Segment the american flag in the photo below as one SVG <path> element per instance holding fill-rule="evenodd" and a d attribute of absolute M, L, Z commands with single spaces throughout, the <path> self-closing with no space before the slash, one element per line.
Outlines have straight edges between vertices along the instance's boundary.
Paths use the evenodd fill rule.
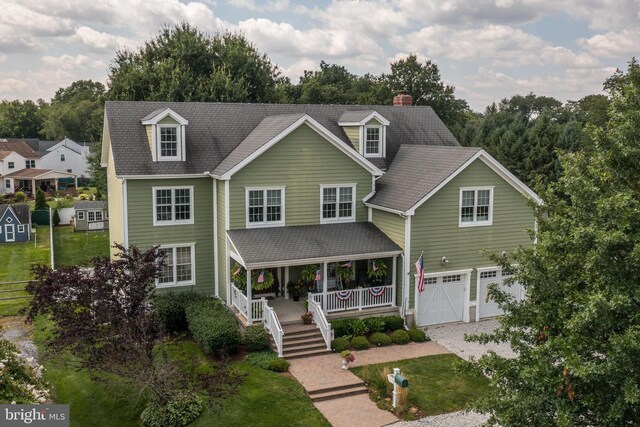
<path fill-rule="evenodd" d="M 349 261 L 341 265 L 341 267 L 350 268 L 352 267 L 352 261 Z"/>
<path fill-rule="evenodd" d="M 257 282 L 259 283 L 263 283 L 265 280 L 264 271 L 263 269 L 258 277 Z"/>
<path fill-rule="evenodd" d="M 423 254 L 422 252 L 420 256 L 418 259 L 415 264 L 418 277 L 417 288 L 420 293 L 424 291 L 424 263 Z"/>
<path fill-rule="evenodd" d="M 320 281 L 322 280 L 321 271 L 320 269 L 317 269 L 315 279 L 315 281 Z"/>

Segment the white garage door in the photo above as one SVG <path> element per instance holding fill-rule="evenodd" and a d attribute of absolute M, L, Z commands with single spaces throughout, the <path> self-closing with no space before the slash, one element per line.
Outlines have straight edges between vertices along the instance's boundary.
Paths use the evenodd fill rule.
<path fill-rule="evenodd" d="M 503 312 L 492 298 L 488 298 L 488 287 L 490 284 L 497 283 L 501 285 L 503 282 L 509 275 L 502 272 L 501 269 L 493 269 L 478 272 L 479 276 L 479 284 L 477 301 L 479 318 L 483 318 L 497 316 L 501 315 Z M 515 283 L 510 286 L 502 288 L 514 296 L 517 301 L 520 301 L 522 297 L 522 291 L 521 286 L 517 283 Z"/>
<path fill-rule="evenodd" d="M 422 293 L 418 293 L 418 298 L 417 311 L 418 309 L 417 324 L 421 326 L 463 321 L 464 293 L 464 286 L 465 274 L 455 274 L 436 277 L 429 277 L 425 278 L 425 289 Z"/>

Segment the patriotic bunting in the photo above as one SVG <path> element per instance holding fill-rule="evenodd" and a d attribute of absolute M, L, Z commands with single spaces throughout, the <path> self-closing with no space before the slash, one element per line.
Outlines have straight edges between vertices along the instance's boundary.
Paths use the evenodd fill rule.
<path fill-rule="evenodd" d="M 338 299 L 342 301 L 345 301 L 350 299 L 352 295 L 353 291 L 351 290 L 342 290 L 344 291 L 339 291 L 335 294 Z"/>
<path fill-rule="evenodd" d="M 369 292 L 373 297 L 377 298 L 381 296 L 385 293 L 386 289 L 384 286 L 379 286 L 381 287 L 376 287 L 368 288 Z"/>

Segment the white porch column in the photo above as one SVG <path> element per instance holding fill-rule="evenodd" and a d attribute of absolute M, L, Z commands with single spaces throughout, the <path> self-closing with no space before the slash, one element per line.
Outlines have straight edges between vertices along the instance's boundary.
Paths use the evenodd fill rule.
<path fill-rule="evenodd" d="M 32 181 L 32 195 L 35 199 L 36 191 L 36 181 L 34 178 Z"/>
<path fill-rule="evenodd" d="M 281 267 L 277 267 L 276 270 L 277 279 L 279 283 L 280 286 L 279 291 L 282 296 L 284 294 L 283 291 L 282 272 L 281 274 L 282 269 Z"/>
<path fill-rule="evenodd" d="M 325 262 L 323 262 L 323 271 L 322 276 L 323 286 L 322 307 L 326 314 L 327 306 L 327 301 L 328 283 L 327 278 L 328 268 L 328 264 L 325 260 Z"/>
<path fill-rule="evenodd" d="M 396 307 L 397 283 L 396 285 L 397 277 L 397 256 L 394 256 L 392 260 L 392 305 Z"/>
<path fill-rule="evenodd" d="M 246 315 L 247 319 L 247 322 L 250 326 L 252 323 L 252 292 L 251 273 L 251 269 L 247 269 L 247 281 L 246 279 L 247 285 L 247 311 Z"/>
<path fill-rule="evenodd" d="M 54 185 L 55 191 L 58 191 L 58 178 L 55 178 L 54 181 Z"/>
<path fill-rule="evenodd" d="M 287 285 L 289 281 L 289 266 L 285 266 L 287 267 L 284 267 L 284 284 L 283 284 L 285 292 L 284 294 L 286 299 L 289 299 L 289 294 Z"/>

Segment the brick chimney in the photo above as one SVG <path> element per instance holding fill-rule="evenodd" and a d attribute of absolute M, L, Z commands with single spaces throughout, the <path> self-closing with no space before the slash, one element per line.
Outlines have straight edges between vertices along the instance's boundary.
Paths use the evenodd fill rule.
<path fill-rule="evenodd" d="M 412 106 L 413 104 L 413 100 L 412 96 L 405 91 L 400 91 L 393 99 L 393 105 L 396 106 Z"/>

